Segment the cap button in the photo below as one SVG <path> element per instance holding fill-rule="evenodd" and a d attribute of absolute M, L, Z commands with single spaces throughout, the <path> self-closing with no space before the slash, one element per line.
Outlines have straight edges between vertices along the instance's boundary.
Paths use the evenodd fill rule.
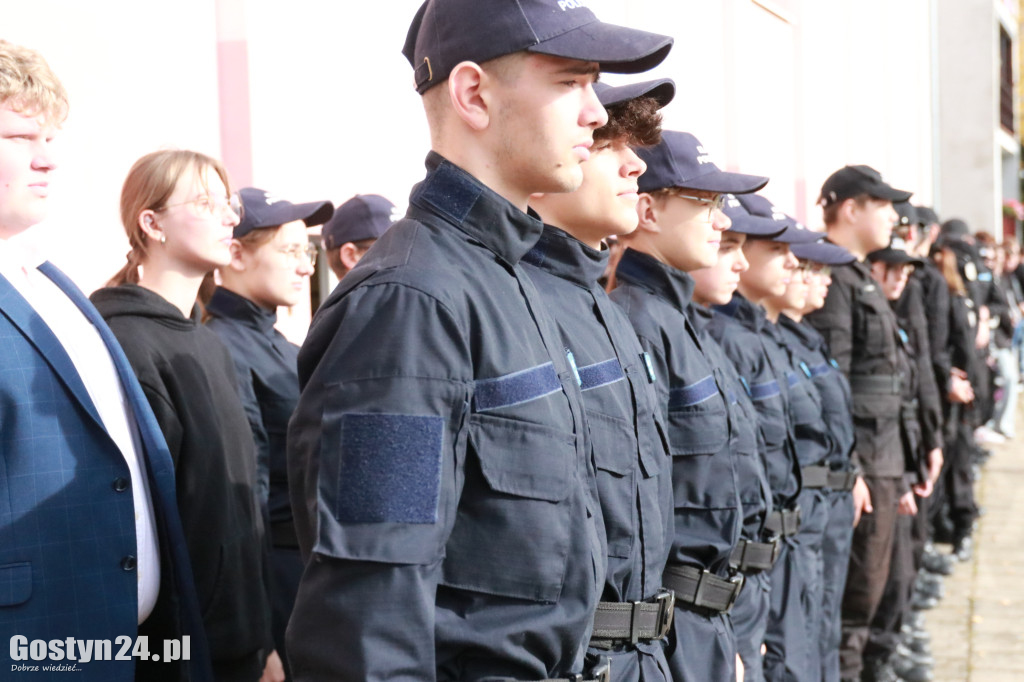
<path fill-rule="evenodd" d="M 127 490 L 129 486 L 129 481 L 123 477 L 119 477 L 113 480 L 112 487 L 117 492 L 123 492 Z"/>
<path fill-rule="evenodd" d="M 127 572 L 135 571 L 137 564 L 136 556 L 128 555 L 122 559 L 121 564 L 122 569 Z"/>

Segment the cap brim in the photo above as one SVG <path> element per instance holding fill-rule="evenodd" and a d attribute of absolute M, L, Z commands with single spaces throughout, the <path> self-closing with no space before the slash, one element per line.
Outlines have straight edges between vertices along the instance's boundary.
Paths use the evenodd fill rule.
<path fill-rule="evenodd" d="M 882 262 L 895 265 L 904 264 L 910 264 L 919 267 L 925 265 L 922 259 L 914 257 L 904 251 L 887 247 L 887 248 L 875 251 L 868 254 L 867 259 L 872 262 Z"/>
<path fill-rule="evenodd" d="M 720 193 L 747 194 L 759 191 L 768 184 L 769 178 L 765 177 L 729 172 L 716 169 L 706 174 L 686 181 L 679 186 L 688 189 Z"/>
<path fill-rule="evenodd" d="M 325 224 L 332 216 L 334 212 L 334 205 L 329 201 L 324 202 L 312 202 L 294 205 L 295 213 L 295 217 L 291 220 L 303 220 L 307 227 Z"/>
<path fill-rule="evenodd" d="M 791 224 L 777 236 L 771 237 L 772 241 L 794 245 L 799 244 L 807 244 L 815 242 L 823 238 L 823 233 L 805 229 L 801 229 Z"/>
<path fill-rule="evenodd" d="M 844 248 L 824 241 L 793 244 L 791 248 L 793 255 L 800 259 L 810 261 L 824 265 L 844 265 L 855 261 L 855 256 Z"/>
<path fill-rule="evenodd" d="M 909 201 L 913 193 L 907 191 L 896 189 L 888 185 L 881 185 L 871 189 L 868 194 L 875 199 L 888 200 L 894 203 Z"/>
<path fill-rule="evenodd" d="M 595 21 L 570 30 L 525 49 L 530 52 L 571 59 L 599 63 L 602 71 L 617 73 L 640 73 L 651 69 L 660 64 L 667 56 L 673 44 L 672 37 L 631 28 Z"/>
<path fill-rule="evenodd" d="M 603 106 L 609 107 L 643 97 L 653 98 L 662 108 L 671 102 L 675 94 L 675 84 L 670 78 L 654 80 L 618 86 L 611 86 L 599 82 L 595 87 L 599 100 Z"/>
<path fill-rule="evenodd" d="M 731 227 L 727 230 L 752 237 L 765 238 L 773 238 L 786 230 L 788 226 L 772 219 L 750 214 L 743 209 L 739 209 L 744 212 L 725 210 L 726 215 L 731 219 Z"/>

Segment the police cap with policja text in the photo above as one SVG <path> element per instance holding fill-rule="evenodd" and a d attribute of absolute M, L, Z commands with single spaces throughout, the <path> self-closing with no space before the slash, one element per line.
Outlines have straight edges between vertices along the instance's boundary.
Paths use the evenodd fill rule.
<path fill-rule="evenodd" d="M 409 29 L 402 52 L 414 69 L 415 88 L 421 94 L 446 80 L 455 66 L 465 60 L 480 64 L 505 55 L 523 51 L 589 62 L 598 62 L 602 71 L 621 73 L 639 73 L 655 67 L 665 59 L 673 43 L 672 37 L 601 22 L 587 6 L 587 0 L 426 0 L 418 10 Z"/>
<path fill-rule="evenodd" d="M 669 188 L 679 188 L 720 193 L 743 194 L 756 191 L 766 186 L 769 178 L 723 171 L 715 164 L 698 139 L 690 133 L 675 131 L 663 131 L 661 141 L 655 146 L 638 148 L 636 152 L 647 166 L 647 170 L 638 178 L 639 191 L 646 192 Z"/>

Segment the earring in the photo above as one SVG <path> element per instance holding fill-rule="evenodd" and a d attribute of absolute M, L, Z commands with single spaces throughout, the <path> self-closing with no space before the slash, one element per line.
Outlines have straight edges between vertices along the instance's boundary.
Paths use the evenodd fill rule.
<path fill-rule="evenodd" d="M 162 233 L 159 240 L 161 244 L 166 244 L 166 235 L 163 235 Z"/>

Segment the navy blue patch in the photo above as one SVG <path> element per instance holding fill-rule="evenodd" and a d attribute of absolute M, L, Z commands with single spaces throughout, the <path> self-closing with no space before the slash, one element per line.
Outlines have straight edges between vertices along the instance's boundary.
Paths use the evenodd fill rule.
<path fill-rule="evenodd" d="M 799 382 L 799 375 L 794 372 L 786 372 L 787 385 L 791 388 L 795 387 Z"/>
<path fill-rule="evenodd" d="M 810 376 L 813 378 L 827 373 L 831 371 L 833 365 L 829 363 L 822 363 L 810 369 Z"/>
<path fill-rule="evenodd" d="M 781 394 L 781 390 L 777 381 L 772 380 L 749 386 L 750 395 L 753 400 L 764 400 Z"/>
<path fill-rule="evenodd" d="M 651 359 L 647 352 L 642 352 L 641 357 L 644 363 L 647 373 L 649 383 L 653 383 L 656 381 L 656 377 Z"/>
<path fill-rule="evenodd" d="M 561 385 L 553 364 L 549 362 L 538 366 L 491 379 L 479 380 L 475 382 L 475 400 L 476 410 L 481 412 L 521 404 L 543 397 L 560 390 Z"/>
<path fill-rule="evenodd" d="M 582 379 L 573 354 L 567 347 L 565 350 L 567 361 L 574 375 L 578 386 L 582 386 Z"/>
<path fill-rule="evenodd" d="M 669 405 L 669 409 L 674 409 L 692 406 L 703 402 L 709 399 L 718 393 L 718 388 L 713 375 L 709 375 L 703 379 L 687 386 L 670 389 Z"/>
<path fill-rule="evenodd" d="M 623 380 L 625 376 L 621 366 L 616 357 L 608 360 L 579 368 L 579 374 L 581 382 L 581 389 L 585 391 L 617 382 Z"/>
<path fill-rule="evenodd" d="M 461 225 L 484 190 L 457 168 L 447 163 L 441 163 L 435 171 L 429 175 L 417 189 L 411 200 L 415 203 L 418 199 L 428 203 L 431 207 L 452 219 L 456 223 Z"/>
<path fill-rule="evenodd" d="M 423 416 L 396 414 L 371 414 L 349 413 L 341 416 L 341 457 L 337 491 L 334 502 L 334 513 L 337 520 L 344 523 L 400 523 L 429 524 L 437 521 L 444 433 L 444 418 L 437 416 Z"/>

